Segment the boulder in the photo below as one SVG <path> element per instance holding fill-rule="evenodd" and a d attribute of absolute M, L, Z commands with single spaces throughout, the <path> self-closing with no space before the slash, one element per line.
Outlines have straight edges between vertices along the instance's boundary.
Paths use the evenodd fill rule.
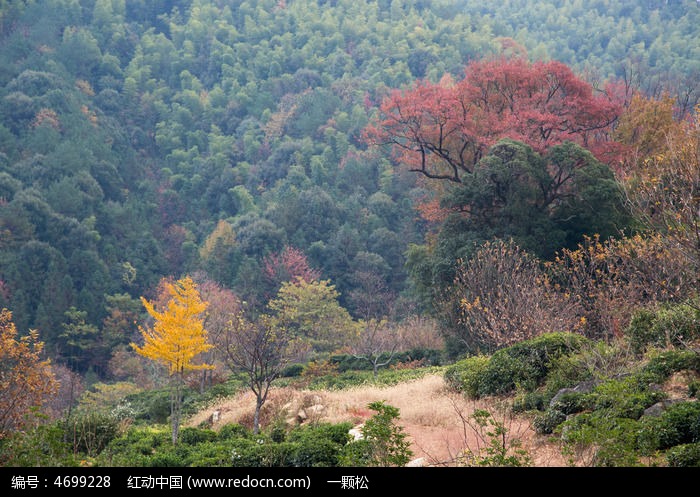
<path fill-rule="evenodd" d="M 555 405 L 558 400 L 566 393 L 588 393 L 592 391 L 600 382 L 595 380 L 589 380 L 580 383 L 574 387 L 570 388 L 563 388 L 558 391 L 550 401 L 550 407 Z"/>
<path fill-rule="evenodd" d="M 352 436 L 353 440 L 354 442 L 363 438 L 362 427 L 363 429 L 364 424 L 360 424 L 350 429 L 348 433 Z"/>
<path fill-rule="evenodd" d="M 666 399 L 655 404 L 649 407 L 644 411 L 643 416 L 658 417 L 662 415 L 662 413 L 672 405 L 679 402 L 684 402 L 680 399 Z"/>

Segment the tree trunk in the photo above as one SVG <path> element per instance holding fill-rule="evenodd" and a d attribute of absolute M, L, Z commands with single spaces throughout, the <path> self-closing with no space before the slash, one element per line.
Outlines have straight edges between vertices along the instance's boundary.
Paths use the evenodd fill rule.
<path fill-rule="evenodd" d="M 258 435 L 259 431 L 260 413 L 263 402 L 263 401 L 259 394 L 256 399 L 256 406 L 254 416 L 253 425 L 253 433 Z"/>
<path fill-rule="evenodd" d="M 182 374 L 176 374 L 174 378 L 175 383 L 171 391 L 171 417 L 172 439 L 173 446 L 177 444 L 179 436 L 179 431 L 182 400 L 181 396 L 182 390 Z"/>

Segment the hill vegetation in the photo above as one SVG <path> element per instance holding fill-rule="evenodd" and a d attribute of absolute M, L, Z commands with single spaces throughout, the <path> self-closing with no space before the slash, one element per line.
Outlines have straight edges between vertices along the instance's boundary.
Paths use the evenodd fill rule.
<path fill-rule="evenodd" d="M 451 421 L 484 435 L 489 427 L 506 432 L 505 411 L 528 425 L 534 438 L 557 444 L 566 463 L 582 465 L 698 465 L 698 337 L 700 333 L 700 128 L 700 5 L 693 1 L 595 1 L 305 0 L 0 0 L 0 368 L 0 463 L 10 465 L 255 465 L 404 465 L 408 453 L 397 407 L 368 398 L 361 418 L 387 435 L 383 447 L 348 442 L 347 431 L 361 419 L 352 417 L 287 423 L 287 410 L 273 401 L 282 389 L 330 389 L 408 381 L 424 375 L 445 379 L 443 394 L 487 403 Z M 485 436 L 486 449 L 436 457 L 434 464 L 505 465 L 540 464 L 532 445 L 501 445 Z M 248 418 L 222 426 L 186 425 L 212 402 L 225 402 L 251 390 L 257 398 Z M 171 290 L 184 282 L 198 307 L 184 317 L 173 305 Z M 176 353 L 188 340 L 199 345 L 184 365 Z M 509 408 L 489 410 L 496 398 Z"/>

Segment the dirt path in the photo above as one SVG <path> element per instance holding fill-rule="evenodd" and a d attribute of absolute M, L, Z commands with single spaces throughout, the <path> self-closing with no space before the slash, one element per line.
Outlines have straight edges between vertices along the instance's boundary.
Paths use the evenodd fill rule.
<path fill-rule="evenodd" d="M 499 410 L 493 403 L 489 405 L 466 400 L 447 391 L 440 375 L 429 375 L 420 379 L 388 387 L 365 386 L 339 391 L 298 390 L 286 387 L 273 389 L 263 409 L 261 420 L 263 425 L 281 416 L 290 423 L 339 422 L 351 421 L 356 426 L 375 413 L 367 408 L 368 403 L 382 400 L 400 410 L 399 423 L 407 433 L 415 459 L 422 459 L 422 465 L 454 465 L 455 459 L 466 450 L 477 451 L 486 444 L 470 416 L 477 409 L 487 409 L 497 421 L 502 422 L 506 428 L 508 440 L 518 439 L 532 458 L 532 466 L 566 466 L 565 461 L 556 447 L 546 443 L 544 439 L 535 433 L 527 419 L 513 417 L 508 410 Z M 254 398 L 252 392 L 245 392 L 236 397 L 219 402 L 200 412 L 188 421 L 187 426 L 196 426 L 207 422 L 215 429 L 231 422 L 250 426 L 254 409 Z"/>

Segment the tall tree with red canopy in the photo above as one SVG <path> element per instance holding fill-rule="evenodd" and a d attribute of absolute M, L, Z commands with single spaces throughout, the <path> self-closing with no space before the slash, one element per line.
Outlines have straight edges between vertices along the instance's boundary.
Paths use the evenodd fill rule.
<path fill-rule="evenodd" d="M 365 139 L 372 144 L 390 145 L 395 161 L 430 178 L 462 183 L 466 175 L 471 174 L 481 159 L 499 139 L 508 138 L 526 143 L 541 154 L 552 146 L 569 140 L 589 150 L 601 161 L 609 164 L 613 158 L 607 155 L 610 131 L 622 110 L 622 103 L 615 97 L 616 93 L 597 90 L 580 78 L 565 64 L 555 61 L 530 62 L 520 57 L 477 60 L 466 66 L 464 78 L 457 82 L 447 75 L 438 84 L 420 80 L 407 90 L 395 90 L 382 102 L 379 119 L 365 129 Z"/>

